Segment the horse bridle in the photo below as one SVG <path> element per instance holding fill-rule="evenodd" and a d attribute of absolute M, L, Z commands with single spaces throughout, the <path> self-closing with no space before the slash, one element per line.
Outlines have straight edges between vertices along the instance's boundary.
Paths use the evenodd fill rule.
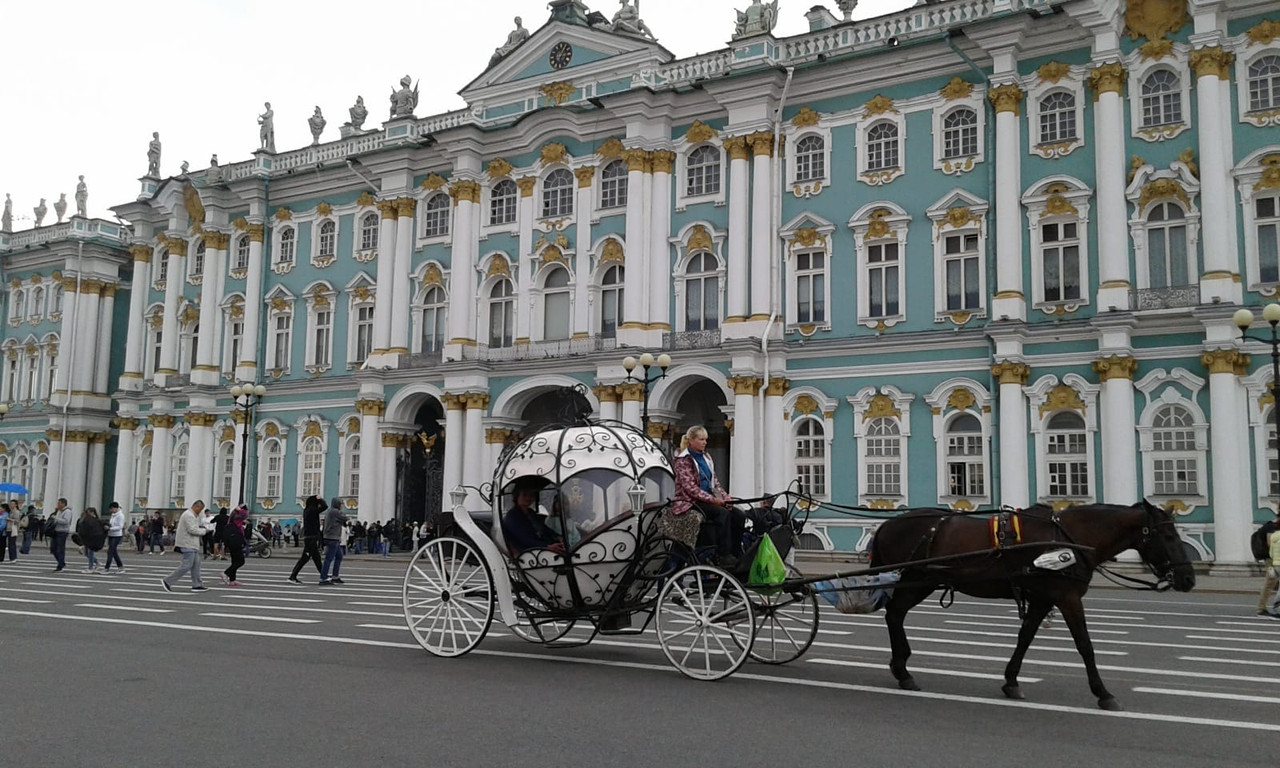
<path fill-rule="evenodd" d="M 1156 581 L 1151 581 L 1113 572 L 1100 563 L 1096 569 L 1108 579 L 1120 586 L 1130 589 L 1142 589 L 1159 592 L 1165 592 L 1172 588 L 1172 579 L 1175 566 L 1171 557 L 1163 568 L 1162 572 L 1157 572 L 1156 566 L 1143 559 L 1143 564 L 1148 567 L 1156 577 Z M 1172 520 L 1155 520 L 1157 508 L 1145 503 L 1147 520 L 1141 531 L 1141 537 L 1134 547 L 1140 554 L 1160 528 L 1167 526 L 1172 528 L 1177 539 L 1176 526 Z"/>

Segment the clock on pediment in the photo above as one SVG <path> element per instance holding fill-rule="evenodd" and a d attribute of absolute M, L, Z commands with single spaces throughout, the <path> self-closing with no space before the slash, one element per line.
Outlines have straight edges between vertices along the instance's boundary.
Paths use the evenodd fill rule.
<path fill-rule="evenodd" d="M 573 56 L 573 48 L 570 43 L 562 41 L 553 46 L 549 53 L 549 64 L 554 69 L 562 69 L 568 66 L 572 60 Z"/>

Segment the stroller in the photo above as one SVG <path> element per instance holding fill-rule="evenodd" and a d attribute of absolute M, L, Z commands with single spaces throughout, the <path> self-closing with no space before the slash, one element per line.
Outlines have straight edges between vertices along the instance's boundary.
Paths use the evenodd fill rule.
<path fill-rule="evenodd" d="M 256 554 L 259 558 L 270 558 L 272 554 L 271 542 L 259 531 L 253 527 L 252 533 L 246 547 L 246 557 Z"/>

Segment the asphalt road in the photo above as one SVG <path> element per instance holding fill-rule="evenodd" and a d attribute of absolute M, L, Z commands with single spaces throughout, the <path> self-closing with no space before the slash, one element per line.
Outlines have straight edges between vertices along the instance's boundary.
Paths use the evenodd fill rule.
<path fill-rule="evenodd" d="M 285 584 L 289 561 L 251 559 L 236 590 L 217 586 L 215 563 L 205 563 L 207 593 L 162 592 L 158 578 L 177 564 L 174 556 L 130 557 L 126 575 L 52 574 L 50 557 L 33 555 L 0 569 L 0 766 L 138 766 L 676 766 L 1275 766 L 1280 764 L 1280 621 L 1255 617 L 1253 595 L 1093 592 L 1087 604 L 1103 676 L 1126 712 L 1097 710 L 1062 622 L 1042 631 L 1023 669 L 1024 702 L 1008 701 L 999 691 L 1001 672 L 1014 642 L 1016 614 L 1013 604 L 959 599 L 949 610 L 927 602 L 907 620 L 920 694 L 898 691 L 887 669 L 887 641 L 880 615 L 855 618 L 824 609 L 818 642 L 802 659 L 781 668 L 750 663 L 731 679 L 715 683 L 688 681 L 670 668 L 652 635 L 600 639 L 583 649 L 549 650 L 518 640 L 497 623 L 477 652 L 460 659 L 436 659 L 418 647 L 404 627 L 398 592 L 404 563 L 348 562 L 342 587 L 303 586 Z"/>

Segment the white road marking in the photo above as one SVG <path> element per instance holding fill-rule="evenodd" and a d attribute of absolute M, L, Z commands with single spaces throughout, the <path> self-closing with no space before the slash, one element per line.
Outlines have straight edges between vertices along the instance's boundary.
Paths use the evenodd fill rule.
<path fill-rule="evenodd" d="M 44 600 L 20 598 L 4 597 L 0 597 L 0 601 L 33 604 L 50 604 L 54 602 L 50 600 Z"/>
<path fill-rule="evenodd" d="M 225 593 L 226 596 L 249 600 L 262 600 L 286 602 L 301 603 L 320 603 L 325 602 L 321 599 L 303 598 L 298 598 L 283 596 L 260 596 L 245 594 L 242 592 L 234 591 L 235 588 L 230 588 Z"/>
<path fill-rule="evenodd" d="M 1004 681 L 1004 676 L 1000 674 L 979 673 L 956 670 L 948 670 L 913 666 L 910 671 L 914 674 L 921 673 L 989 680 Z M 820 658 L 806 658 L 805 660 L 811 663 L 848 667 L 868 668 L 884 671 L 885 664 Z M 1043 682 L 1042 678 L 1023 677 L 1019 676 L 1018 683 L 1036 683 Z"/>
<path fill-rule="evenodd" d="M 1243 695 L 1235 693 L 1226 693 L 1142 687 L 1136 687 L 1131 690 L 1137 693 L 1147 693 L 1178 696 L 1197 698 L 1218 699 L 1223 700 L 1252 702 L 1270 704 L 1280 704 L 1280 698 L 1274 697 Z"/>
<path fill-rule="evenodd" d="M 303 619 L 242 614 L 208 612 L 204 612 L 199 615 L 209 617 L 226 618 L 240 620 L 253 620 L 268 621 L 299 624 L 314 624 L 321 623 L 320 620 L 310 619 Z"/>
<path fill-rule="evenodd" d="M 108 605 L 81 603 L 77 603 L 74 607 L 80 607 L 110 610 L 116 610 L 136 612 L 163 613 L 173 613 L 174 609 L 160 609 L 137 606 L 113 605 Z"/>
<path fill-rule="evenodd" d="M 1280 662 L 1275 662 L 1252 659 L 1236 659 L 1216 657 L 1179 656 L 1179 660 L 1207 663 L 1232 664 L 1241 666 L 1256 667 L 1254 666 L 1276 667 L 1280 667 Z"/>
<path fill-rule="evenodd" d="M 70 583 L 60 580 L 51 580 L 49 581 L 30 581 L 20 582 L 24 585 L 42 587 L 55 586 L 59 588 L 82 589 L 91 589 L 91 585 L 85 585 Z"/>
<path fill-rule="evenodd" d="M 965 626 L 983 626 L 990 627 L 997 626 L 1001 628 L 1018 628 L 1021 624 L 999 625 L 984 622 L 948 620 L 943 623 Z M 1094 624 L 1090 621 L 1089 628 L 1090 635 L 1108 634 L 1115 635 L 1126 635 L 1131 634 L 1126 630 L 1106 630 L 1096 629 Z M 1054 626 L 1048 627 L 1041 627 L 1040 632 L 1052 631 L 1059 632 L 1066 632 L 1070 630 L 1061 624 L 1059 619 L 1054 619 Z M 1014 633 L 1013 637 L 1018 636 Z"/>
<path fill-rule="evenodd" d="M 1248 637 L 1224 637 L 1204 635 L 1186 635 L 1187 639 L 1216 641 L 1223 642 L 1263 643 L 1272 644 L 1280 644 L 1280 639 L 1275 639 Z M 1276 633 L 1272 632 L 1273 638 Z M 1224 648 L 1224 650 L 1229 650 L 1229 648 Z"/>
<path fill-rule="evenodd" d="M 401 608 L 403 607 L 401 603 L 389 603 L 367 602 L 361 602 L 351 601 L 347 604 L 354 606 L 384 607 L 389 608 Z"/>

